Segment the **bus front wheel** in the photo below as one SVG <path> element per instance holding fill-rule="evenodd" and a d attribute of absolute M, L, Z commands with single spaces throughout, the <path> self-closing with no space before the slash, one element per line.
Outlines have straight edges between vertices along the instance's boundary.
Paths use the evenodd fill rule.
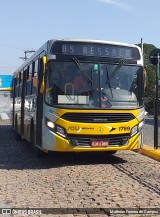
<path fill-rule="evenodd" d="M 35 157 L 40 158 L 44 158 L 46 156 L 45 152 L 42 151 L 42 150 L 35 146 L 34 149 L 34 151 Z"/>
<path fill-rule="evenodd" d="M 16 118 L 15 125 L 16 139 L 17 141 L 21 141 L 22 140 L 21 136 L 18 132 L 18 127 L 17 116 Z"/>

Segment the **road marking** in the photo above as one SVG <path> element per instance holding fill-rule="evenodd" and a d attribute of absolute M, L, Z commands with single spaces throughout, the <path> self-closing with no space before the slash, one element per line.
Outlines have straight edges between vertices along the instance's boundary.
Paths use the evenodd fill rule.
<path fill-rule="evenodd" d="M 7 113 L 0 113 L 1 119 L 4 120 L 9 120 L 10 119 Z"/>

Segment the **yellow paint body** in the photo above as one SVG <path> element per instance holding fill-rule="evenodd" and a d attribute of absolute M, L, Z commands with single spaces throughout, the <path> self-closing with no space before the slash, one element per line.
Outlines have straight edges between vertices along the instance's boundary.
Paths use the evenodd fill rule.
<path fill-rule="evenodd" d="M 132 120 L 127 122 L 115 123 L 93 123 L 71 122 L 61 118 L 62 115 L 69 112 L 74 113 L 90 113 L 88 114 L 95 113 L 118 113 L 122 114 L 122 110 L 106 110 L 108 111 L 100 110 L 89 111 L 85 110 L 74 110 L 60 109 L 56 109 L 55 113 L 57 114 L 57 119 L 55 122 L 55 124 L 65 129 L 67 137 L 65 138 L 49 129 L 45 126 L 43 137 L 43 144 L 44 142 L 43 148 L 47 150 L 53 151 L 66 152 L 84 152 L 105 151 L 128 150 L 133 150 L 138 149 L 140 141 L 141 132 L 136 133 L 135 135 L 129 138 L 127 143 L 121 146 L 111 146 L 109 145 L 105 147 L 91 147 L 89 143 L 87 147 L 81 146 L 73 146 L 69 139 L 69 135 L 71 135 L 78 138 L 81 135 L 85 137 L 94 136 L 96 141 L 96 135 L 99 140 L 104 140 L 106 134 L 106 140 L 108 136 L 112 136 L 117 135 L 121 136 L 125 134 L 130 135 L 131 129 L 135 126 L 139 124 L 138 118 L 136 118 L 139 113 L 139 110 L 123 110 L 124 115 L 126 113 L 134 115 L 136 117 Z M 115 129 L 112 132 L 111 129 Z M 120 128 L 123 126 L 123 129 Z"/>

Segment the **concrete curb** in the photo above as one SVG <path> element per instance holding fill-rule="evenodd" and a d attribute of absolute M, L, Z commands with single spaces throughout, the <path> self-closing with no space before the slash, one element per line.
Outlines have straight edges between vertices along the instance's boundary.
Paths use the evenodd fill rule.
<path fill-rule="evenodd" d="M 160 149 L 158 150 L 146 145 L 142 145 L 142 147 L 138 150 L 140 154 L 141 153 L 150 157 L 158 161 L 160 161 Z"/>

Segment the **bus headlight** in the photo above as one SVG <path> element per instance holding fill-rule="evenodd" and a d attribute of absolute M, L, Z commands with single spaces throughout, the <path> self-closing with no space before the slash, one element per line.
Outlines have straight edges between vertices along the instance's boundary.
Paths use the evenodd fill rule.
<path fill-rule="evenodd" d="M 145 121 L 141 121 L 138 125 L 134 126 L 131 131 L 131 138 L 133 136 L 139 131 L 143 128 L 144 122 Z"/>
<path fill-rule="evenodd" d="M 51 121 L 50 120 L 46 120 L 46 126 L 47 124 L 48 128 L 53 129 L 55 128 L 55 124 Z"/>
<path fill-rule="evenodd" d="M 66 132 L 64 128 L 57 125 L 53 122 L 47 118 L 44 119 L 46 119 L 46 123 L 45 121 L 47 127 L 52 131 L 59 135 L 63 137 L 66 137 Z"/>
<path fill-rule="evenodd" d="M 138 126 L 138 130 L 141 130 L 143 128 L 144 122 L 145 121 L 141 121 Z"/>
<path fill-rule="evenodd" d="M 131 131 L 131 137 L 137 133 L 138 131 L 138 126 L 137 125 L 133 127 Z"/>

